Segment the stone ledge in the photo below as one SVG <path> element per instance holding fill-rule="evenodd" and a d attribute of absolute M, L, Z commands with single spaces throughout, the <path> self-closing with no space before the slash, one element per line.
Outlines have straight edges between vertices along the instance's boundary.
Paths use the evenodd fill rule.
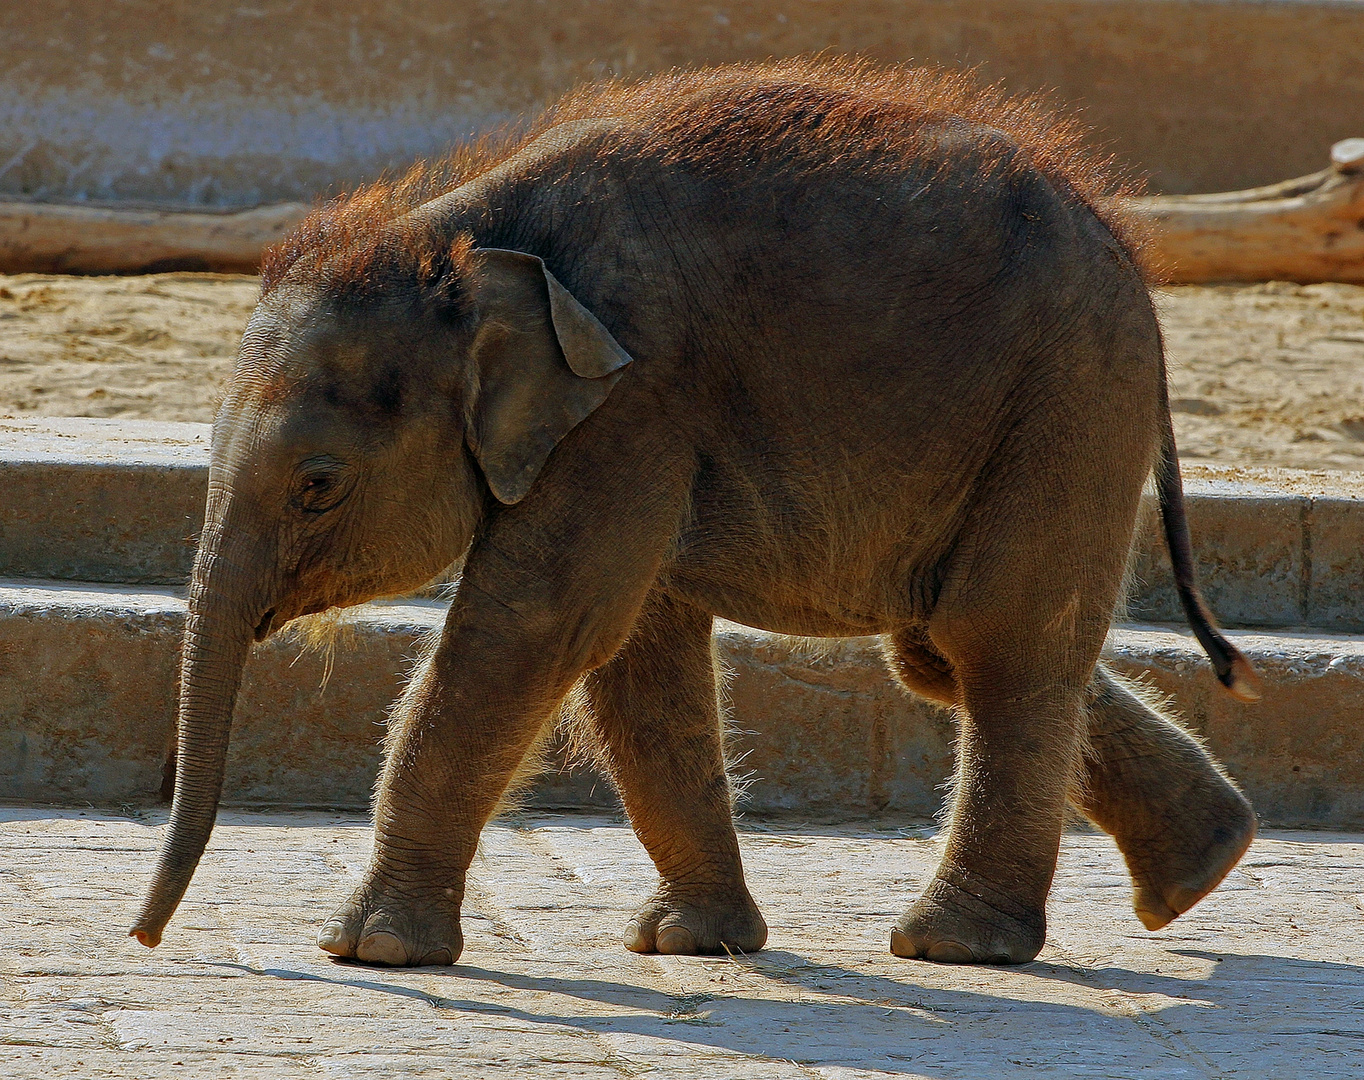
<path fill-rule="evenodd" d="M 0 576 L 171 585 L 187 580 L 204 511 L 210 425 L 75 419 L 0 420 L 0 489 L 7 494 L 0 506 Z M 1364 632 L 1364 607 L 1357 594 L 1364 577 L 1364 474 L 1192 467 L 1185 468 L 1189 515 L 1205 594 L 1220 620 L 1228 626 L 1313 626 L 1336 632 Z M 1147 500 L 1133 563 L 1134 589 L 1128 612 L 1135 620 L 1182 622 L 1153 500 Z"/>
<path fill-rule="evenodd" d="M 204 515 L 211 426 L 206 424 L 65 418 L 33 420 L 0 420 L 0 540 L 0 576 L 141 583 L 178 583 L 187 581 Z"/>
<path fill-rule="evenodd" d="M 1183 472 L 1199 580 L 1210 606 L 1225 626 L 1313 627 L 1340 632 L 1364 631 L 1364 608 L 1359 591 L 1364 579 L 1364 474 L 1322 471 L 1186 466 Z M 1184 621 L 1174 589 L 1168 555 L 1160 530 L 1155 499 L 1145 499 L 1132 566 L 1134 586 L 1128 609 L 1130 617 L 1155 622 Z"/>
<path fill-rule="evenodd" d="M 0 798 L 61 803 L 142 803 L 156 798 L 174 717 L 177 655 L 184 605 L 173 589 L 10 581 L 0 583 Z M 732 748 L 738 774 L 751 776 L 746 804 L 756 813 L 793 812 L 839 817 L 886 813 L 923 817 L 936 813 L 951 766 L 952 721 L 945 711 L 909 697 L 890 682 L 873 639 L 828 640 L 819 647 L 719 622 L 719 653 L 733 673 L 728 689 L 736 731 Z M 1364 682 L 1364 638 L 1306 633 L 1231 633 L 1265 679 L 1265 698 L 1256 706 L 1240 706 L 1222 693 L 1191 636 L 1180 628 L 1128 625 L 1111 632 L 1107 652 L 1116 666 L 1173 696 L 1191 726 L 1205 737 L 1269 822 L 1340 828 L 1364 826 L 1364 743 L 1357 737 Z M 228 803 L 352 807 L 366 804 L 378 766 L 385 715 L 424 634 L 440 625 L 444 607 L 435 601 L 359 607 L 348 615 L 330 679 L 323 685 L 326 659 L 279 638 L 256 647 L 240 698 L 226 785 Z M 529 796 L 538 806 L 611 806 L 608 787 L 592 773 L 564 771 L 556 765 Z"/>
<path fill-rule="evenodd" d="M 65 419 L 61 420 L 0 420 L 0 571 L 2 576 L 174 585 L 187 580 L 204 511 L 210 424 L 164 424 L 147 421 Z M 1236 469 L 1189 466 L 1185 471 L 1189 516 L 1204 594 L 1225 626 L 1314 626 L 1341 633 L 1364 631 L 1364 606 L 1358 599 L 1364 576 L 1364 475 L 1284 469 Z M 1147 498 L 1132 566 L 1133 592 L 1128 615 L 1152 622 L 1180 622 L 1185 618 L 1178 605 L 1153 500 Z"/>

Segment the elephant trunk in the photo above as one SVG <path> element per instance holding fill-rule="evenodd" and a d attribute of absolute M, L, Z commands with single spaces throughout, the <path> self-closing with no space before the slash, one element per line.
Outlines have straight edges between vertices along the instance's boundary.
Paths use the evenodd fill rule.
<path fill-rule="evenodd" d="M 203 544 L 195 565 L 181 663 L 174 794 L 169 825 L 161 845 L 153 882 L 130 934 L 147 947 L 155 947 L 188 886 L 212 832 L 223 784 L 227 749 L 234 706 L 254 632 L 249 605 L 241 602 L 246 575 L 216 553 L 217 543 Z"/>

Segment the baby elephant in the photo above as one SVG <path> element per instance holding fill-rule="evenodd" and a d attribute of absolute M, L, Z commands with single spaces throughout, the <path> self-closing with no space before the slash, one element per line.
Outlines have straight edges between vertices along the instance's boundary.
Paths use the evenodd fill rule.
<path fill-rule="evenodd" d="M 1068 800 L 1115 837 L 1133 875 L 1137 915 L 1158 928 L 1209 893 L 1243 854 L 1255 830 L 1251 808 L 1195 740 L 1097 662 L 1119 594 L 1143 485 L 1154 467 L 1170 549 L 1191 622 L 1231 692 L 1251 697 L 1254 674 L 1211 624 L 1193 586 L 1158 321 L 1103 177 L 1066 126 L 950 75 L 792 61 L 674 75 L 572 95 L 522 137 L 463 152 L 439 175 L 428 170 L 321 207 L 264 260 L 261 297 L 214 429 L 207 516 L 193 575 L 184 645 L 174 806 L 153 886 L 132 934 L 154 946 L 188 884 L 214 824 L 236 691 L 250 646 L 293 618 L 415 588 L 461 558 L 464 568 L 441 634 L 394 711 L 375 807 L 375 854 L 360 886 L 320 931 L 320 947 L 338 956 L 391 965 L 452 964 L 461 953 L 460 907 L 478 836 L 514 774 L 570 695 L 662 881 L 624 931 L 628 949 L 678 954 L 761 948 L 768 932 L 744 882 L 722 749 L 711 632 L 715 616 L 786 635 L 884 635 L 891 669 L 910 691 L 956 706 L 960 722 L 956 792 L 942 866 L 890 933 L 896 955 L 959 962 L 1024 962 L 1037 955 Z"/>

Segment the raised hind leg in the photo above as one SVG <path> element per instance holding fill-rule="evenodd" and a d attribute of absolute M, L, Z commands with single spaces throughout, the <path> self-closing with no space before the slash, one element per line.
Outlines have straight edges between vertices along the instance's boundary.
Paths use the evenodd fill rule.
<path fill-rule="evenodd" d="M 1073 798 L 1084 813 L 1113 836 L 1126 861 L 1134 883 L 1133 907 L 1144 925 L 1151 930 L 1161 928 L 1213 890 L 1239 860 L 1255 836 L 1256 818 L 1250 805 L 1197 740 L 1175 722 L 1161 715 L 1152 697 L 1099 664 L 1090 683 L 1087 704 L 1090 743 L 1087 766 Z"/>
<path fill-rule="evenodd" d="M 767 927 L 746 886 L 732 816 L 730 784 L 724 766 L 709 613 L 656 593 L 650 598 L 630 638 L 612 660 L 583 679 L 581 701 L 597 756 L 620 793 L 633 828 L 658 868 L 660 883 L 653 897 L 636 913 L 625 930 L 625 944 L 631 951 L 688 954 L 759 950 L 766 940 Z"/>

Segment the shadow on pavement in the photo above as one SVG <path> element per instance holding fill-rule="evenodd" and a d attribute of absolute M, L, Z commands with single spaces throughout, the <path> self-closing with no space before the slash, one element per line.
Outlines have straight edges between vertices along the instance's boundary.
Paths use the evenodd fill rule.
<path fill-rule="evenodd" d="M 902 979 L 809 961 L 798 954 L 780 951 L 703 961 L 712 972 L 733 979 L 712 993 L 681 995 L 607 979 L 525 974 L 469 965 L 396 971 L 335 962 L 334 975 L 232 964 L 218 965 L 272 978 L 314 981 L 424 1001 L 439 1010 L 657 1042 L 650 1051 L 659 1055 L 704 1054 L 708 1049 L 810 1064 L 822 1063 L 928 1076 L 969 1075 L 972 1067 L 992 1076 L 1069 1066 L 1099 1075 L 1117 1074 L 1138 1055 L 1144 1066 L 1185 1072 L 1195 1054 L 1183 1032 L 1235 1039 L 1230 1055 L 1254 1064 L 1267 1052 L 1274 1062 L 1310 1061 L 1314 1055 L 1364 1044 L 1364 967 L 1277 957 L 1172 950 L 1216 965 L 1206 978 L 1177 978 L 1111 966 L 1094 969 L 1042 961 L 998 971 L 999 994 L 981 988 L 995 969 L 976 970 L 975 989 L 922 985 L 914 973 L 938 968 L 908 960 Z M 1075 1003 L 1073 985 L 1099 992 L 1092 1006 Z M 612 1009 L 575 1010 L 565 997 Z M 1267 995 L 1284 1005 L 1266 1015 Z M 405 984 L 416 977 L 437 992 Z"/>

